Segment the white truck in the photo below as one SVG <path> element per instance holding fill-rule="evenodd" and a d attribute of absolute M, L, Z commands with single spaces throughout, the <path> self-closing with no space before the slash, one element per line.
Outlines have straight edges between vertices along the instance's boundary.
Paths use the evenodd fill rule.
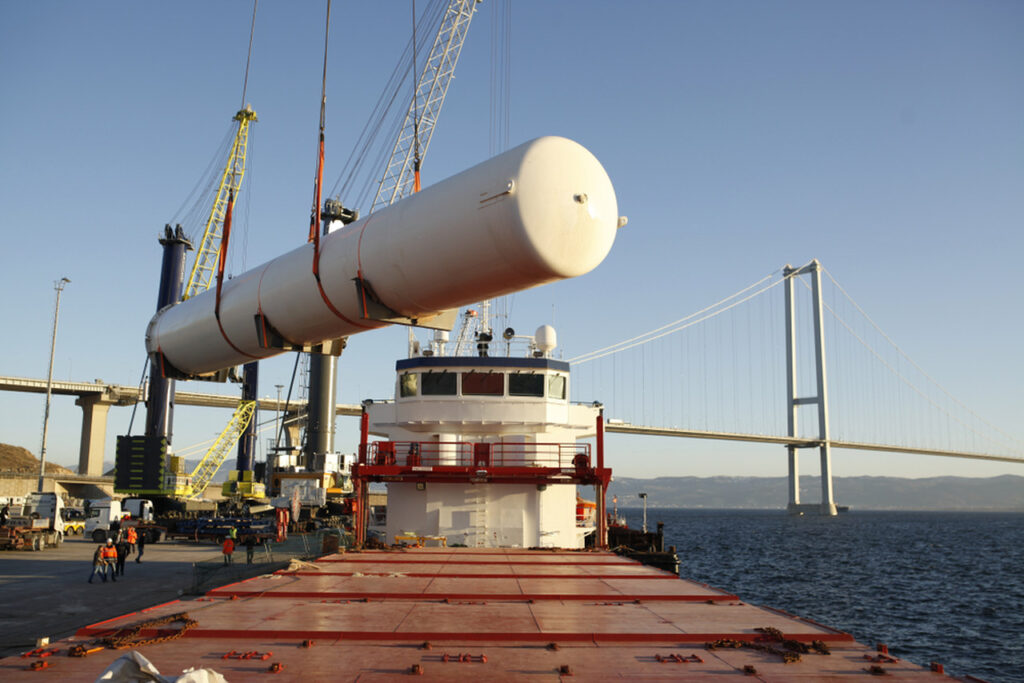
<path fill-rule="evenodd" d="M 49 546 L 59 546 L 63 541 L 65 531 L 63 515 L 63 499 L 55 493 L 31 493 L 26 496 L 24 505 L 20 514 L 11 516 L 0 530 L 0 548 L 41 550 Z"/>
<path fill-rule="evenodd" d="M 85 535 L 100 544 L 111 536 L 111 526 L 116 521 L 122 529 L 132 526 L 136 527 L 139 534 L 145 534 L 146 543 L 153 543 L 164 540 L 166 536 L 166 529 L 153 523 L 153 502 L 147 499 L 129 498 L 124 500 L 110 499 L 96 499 L 90 501 L 85 524 Z"/>

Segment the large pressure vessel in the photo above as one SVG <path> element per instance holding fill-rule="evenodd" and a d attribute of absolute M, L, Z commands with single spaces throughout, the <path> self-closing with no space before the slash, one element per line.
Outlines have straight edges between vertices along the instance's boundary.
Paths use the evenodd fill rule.
<path fill-rule="evenodd" d="M 282 352 L 268 347 L 262 330 L 272 329 L 294 346 L 314 345 L 389 324 L 384 320 L 367 319 L 364 293 L 405 318 L 422 319 L 450 309 L 589 272 L 603 260 L 611 248 L 619 221 L 613 185 L 598 160 L 580 144 L 557 136 L 532 140 L 320 238 L 319 286 L 313 272 L 314 246 L 309 243 L 223 283 L 218 321 L 215 288 L 158 312 L 147 329 L 147 349 L 159 361 L 186 375 L 206 374 Z M 370 287 L 359 290 L 356 280 Z"/>

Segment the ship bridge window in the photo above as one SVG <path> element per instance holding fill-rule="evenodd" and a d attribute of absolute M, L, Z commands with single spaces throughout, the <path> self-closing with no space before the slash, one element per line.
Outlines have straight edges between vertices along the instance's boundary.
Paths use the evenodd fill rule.
<path fill-rule="evenodd" d="M 418 383 L 418 375 L 415 373 L 403 373 L 400 377 L 400 397 L 409 397 L 417 395 Z"/>
<path fill-rule="evenodd" d="M 422 395 L 456 395 L 457 379 L 455 373 L 445 372 L 440 373 L 425 373 L 421 375 L 422 385 L 421 389 Z"/>
<path fill-rule="evenodd" d="M 551 399 L 555 399 L 564 400 L 566 397 L 566 377 L 563 375 L 552 375 L 548 377 L 548 397 Z"/>
<path fill-rule="evenodd" d="M 504 394 L 504 373 L 485 373 L 472 371 L 462 373 L 462 393 L 464 396 L 469 395 L 493 395 L 500 396 Z"/>
<path fill-rule="evenodd" d="M 509 375 L 509 396 L 544 397 L 544 375 L 536 373 L 514 373 Z"/>

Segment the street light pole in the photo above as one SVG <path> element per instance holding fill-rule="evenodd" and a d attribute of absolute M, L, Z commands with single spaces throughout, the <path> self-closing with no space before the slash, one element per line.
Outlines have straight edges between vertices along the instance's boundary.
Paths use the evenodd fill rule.
<path fill-rule="evenodd" d="M 57 330 L 61 295 L 64 288 L 71 281 L 67 277 L 63 277 L 53 285 L 57 293 L 51 342 L 51 351 L 49 365 L 48 376 L 40 454 L 40 467 L 37 490 L 42 494 L 44 485 L 46 447 L 52 388 L 52 380 Z"/>

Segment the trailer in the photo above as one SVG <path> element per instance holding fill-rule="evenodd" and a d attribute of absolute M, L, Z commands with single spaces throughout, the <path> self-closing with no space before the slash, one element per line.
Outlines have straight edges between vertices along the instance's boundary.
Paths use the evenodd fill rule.
<path fill-rule="evenodd" d="M 27 496 L 21 514 L 11 516 L 0 530 L 0 549 L 9 549 L 42 550 L 48 547 L 59 546 L 63 541 L 65 529 L 63 517 L 63 500 L 56 493 L 32 493 Z"/>

